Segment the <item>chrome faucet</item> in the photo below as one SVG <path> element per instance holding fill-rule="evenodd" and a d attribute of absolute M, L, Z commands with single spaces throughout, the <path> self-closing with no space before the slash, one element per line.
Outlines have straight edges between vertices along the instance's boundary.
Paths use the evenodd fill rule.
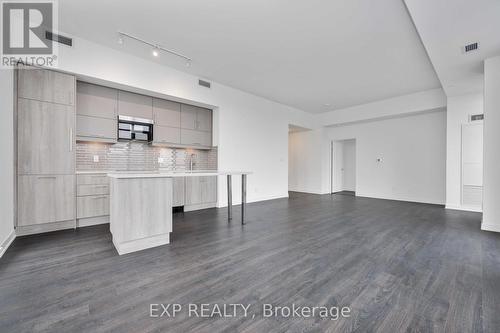
<path fill-rule="evenodd" d="M 190 155 L 190 169 L 188 170 L 192 171 L 193 169 L 194 162 L 193 160 L 196 156 L 194 153 Z"/>

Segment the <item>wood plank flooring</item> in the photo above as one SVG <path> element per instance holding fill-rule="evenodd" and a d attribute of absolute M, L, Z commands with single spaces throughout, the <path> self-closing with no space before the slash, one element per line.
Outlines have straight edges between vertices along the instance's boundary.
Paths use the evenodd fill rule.
<path fill-rule="evenodd" d="M 480 231 L 480 214 L 446 210 L 439 206 L 354 197 L 343 195 L 315 195 L 291 193 L 291 198 L 248 204 L 248 224 L 242 227 L 237 218 L 228 226 L 226 209 L 212 209 L 175 215 L 173 232 L 170 245 L 118 257 L 111 240 L 107 225 L 18 238 L 0 261 L 0 332 L 324 332 L 500 332 L 500 235 Z M 183 311 L 174 318 L 149 318 L 150 303 L 212 303 L 249 303 L 256 318 L 194 318 Z M 336 320 L 313 318 L 262 318 L 261 307 L 265 302 L 284 307 L 292 304 L 312 306 L 350 306 L 351 317 Z M 238 217 L 239 208 L 235 207 L 233 216 Z"/>

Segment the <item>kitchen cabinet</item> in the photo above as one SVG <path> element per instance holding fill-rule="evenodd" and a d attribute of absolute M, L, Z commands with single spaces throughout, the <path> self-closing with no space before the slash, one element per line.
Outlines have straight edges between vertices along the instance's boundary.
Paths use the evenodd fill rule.
<path fill-rule="evenodd" d="M 120 115 L 151 120 L 153 119 L 153 98 L 148 96 L 132 93 L 124 91 L 118 91 L 118 114 Z"/>
<path fill-rule="evenodd" d="M 208 147 L 212 145 L 212 133 L 210 132 L 199 131 L 193 130 L 181 129 L 181 144 L 195 146 L 203 146 Z"/>
<path fill-rule="evenodd" d="M 182 104 L 162 99 L 154 98 L 153 101 L 153 117 L 155 126 L 156 125 L 176 128 L 180 128 L 181 124 L 181 105 Z"/>
<path fill-rule="evenodd" d="M 203 177 L 186 177 L 185 184 L 185 206 L 194 205 L 202 205 L 215 204 L 217 200 L 217 177 L 211 176 L 207 176 Z"/>
<path fill-rule="evenodd" d="M 50 176 L 28 175 L 18 176 L 18 226 L 25 226 L 71 220 L 75 219 L 75 175 L 56 175 Z"/>
<path fill-rule="evenodd" d="M 84 141 L 92 141 L 111 142 L 109 143 L 117 142 L 117 119 L 110 119 L 88 116 L 81 115 L 77 115 L 76 120 L 76 136 L 77 140 Z"/>
<path fill-rule="evenodd" d="M 212 110 L 190 105 L 182 104 L 181 107 L 181 128 L 184 129 L 202 131 L 212 131 Z"/>
<path fill-rule="evenodd" d="M 167 127 L 163 126 L 155 125 L 154 128 L 153 133 L 154 139 L 154 143 L 167 143 L 180 144 L 181 142 L 181 135 L 180 128 Z"/>
<path fill-rule="evenodd" d="M 101 195 L 99 196 L 83 196 L 77 198 L 77 218 L 79 219 L 96 217 L 103 216 L 109 216 L 109 195 Z"/>
<path fill-rule="evenodd" d="M 176 177 L 178 178 L 173 178 L 173 204 L 172 202 L 173 207 L 184 206 L 185 202 L 185 178 L 181 177 Z"/>
<path fill-rule="evenodd" d="M 74 76 L 44 69 L 29 69 L 22 67 L 16 70 L 17 80 L 17 169 L 17 215 L 16 234 L 21 235 L 65 229 L 74 227 L 76 219 L 75 192 L 75 124 L 76 116 L 75 107 L 76 81 Z"/>
<path fill-rule="evenodd" d="M 21 98 L 40 101 L 75 106 L 75 77 L 71 75 L 53 71 L 32 67 L 21 67 L 18 72 L 18 98 Z"/>
<path fill-rule="evenodd" d="M 87 83 L 78 81 L 77 84 L 77 94 L 76 111 L 77 115 L 103 118 L 117 120 L 118 100 L 118 90 L 102 86 Z"/>
<path fill-rule="evenodd" d="M 22 175 L 25 174 L 74 174 L 75 168 L 74 135 L 73 131 L 75 120 L 74 107 L 65 105 L 44 102 L 19 98 L 18 101 L 18 173 Z"/>

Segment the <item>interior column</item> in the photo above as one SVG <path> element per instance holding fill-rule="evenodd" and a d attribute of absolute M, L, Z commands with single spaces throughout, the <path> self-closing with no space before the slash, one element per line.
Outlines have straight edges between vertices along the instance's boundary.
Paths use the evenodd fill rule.
<path fill-rule="evenodd" d="M 484 169 L 483 180 L 484 184 L 483 191 L 483 214 L 482 229 L 484 230 L 500 232 L 500 207 L 499 203 L 500 197 L 500 100 L 500 55 L 486 60 L 484 68 L 485 75 L 484 90 Z"/>

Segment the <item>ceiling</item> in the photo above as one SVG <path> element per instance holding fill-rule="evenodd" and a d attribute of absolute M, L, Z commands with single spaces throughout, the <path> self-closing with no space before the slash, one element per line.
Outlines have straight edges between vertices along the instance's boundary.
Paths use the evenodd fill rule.
<path fill-rule="evenodd" d="M 439 81 L 402 0 L 310 0 L 306 1 L 268 0 L 203 0 L 143 0 L 139 2 L 135 0 L 59 0 L 59 30 L 199 76 L 313 113 L 318 113 L 440 87 Z M 183 60 L 164 53 L 158 58 L 152 57 L 150 48 L 133 41 L 126 40 L 122 46 L 117 43 L 117 30 L 132 34 L 194 58 L 191 67 L 186 67 Z"/>
<path fill-rule="evenodd" d="M 488 58 L 500 54 L 500 0 L 404 0 L 445 91 L 448 96 L 452 96 L 483 91 L 483 61 Z M 462 50 L 463 46 L 473 42 L 479 42 L 479 50 L 466 55 Z"/>

